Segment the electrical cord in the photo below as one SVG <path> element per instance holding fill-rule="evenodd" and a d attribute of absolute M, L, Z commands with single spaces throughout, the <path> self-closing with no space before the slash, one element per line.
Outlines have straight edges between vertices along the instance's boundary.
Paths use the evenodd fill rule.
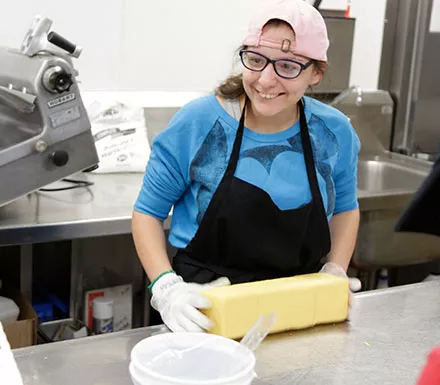
<path fill-rule="evenodd" d="M 318 10 L 320 5 L 322 1 L 323 0 L 315 0 L 313 6 Z"/>
<path fill-rule="evenodd" d="M 73 186 L 64 187 L 56 188 L 43 188 L 39 189 L 39 191 L 46 192 L 52 192 L 69 190 L 79 188 L 88 187 L 93 185 L 94 183 L 92 182 L 77 180 L 66 178 L 62 178 L 61 181 L 74 184 Z"/>

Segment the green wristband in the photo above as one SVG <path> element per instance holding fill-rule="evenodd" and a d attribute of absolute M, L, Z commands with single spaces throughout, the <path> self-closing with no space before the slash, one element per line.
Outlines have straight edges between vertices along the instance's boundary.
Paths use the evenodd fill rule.
<path fill-rule="evenodd" d="M 169 270 L 167 271 L 166 271 L 157 276 L 150 284 L 148 287 L 148 291 L 149 290 L 151 294 L 152 292 L 152 288 L 157 281 L 163 276 L 170 273 L 175 273 L 175 271 L 173 270 Z"/>

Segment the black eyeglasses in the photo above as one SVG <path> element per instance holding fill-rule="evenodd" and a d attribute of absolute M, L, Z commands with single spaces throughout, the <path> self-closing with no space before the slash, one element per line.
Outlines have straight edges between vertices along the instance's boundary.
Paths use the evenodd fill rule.
<path fill-rule="evenodd" d="M 275 73 L 282 78 L 289 79 L 293 79 L 298 77 L 301 73 L 303 71 L 313 64 L 313 60 L 309 61 L 305 64 L 292 60 L 288 59 L 282 59 L 272 60 L 263 55 L 259 53 L 248 50 L 241 50 L 239 54 L 240 54 L 241 60 L 244 67 L 252 71 L 261 72 L 271 63 L 273 65 Z"/>

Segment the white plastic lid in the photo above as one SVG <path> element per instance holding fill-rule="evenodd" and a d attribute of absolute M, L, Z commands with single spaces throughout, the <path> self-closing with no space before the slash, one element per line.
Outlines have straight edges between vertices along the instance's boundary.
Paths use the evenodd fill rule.
<path fill-rule="evenodd" d="M 224 337 L 206 333 L 187 333 L 169 333 L 154 335 L 146 338 L 135 345 L 130 353 L 131 363 L 130 372 L 140 385 L 153 384 L 157 383 L 171 385 L 211 385 L 250 384 L 254 376 L 255 357 L 252 351 L 235 341 Z"/>
<path fill-rule="evenodd" d="M 113 300 L 109 298 L 102 297 L 98 297 L 93 300 L 93 318 L 100 319 L 108 319 L 113 317 Z"/>

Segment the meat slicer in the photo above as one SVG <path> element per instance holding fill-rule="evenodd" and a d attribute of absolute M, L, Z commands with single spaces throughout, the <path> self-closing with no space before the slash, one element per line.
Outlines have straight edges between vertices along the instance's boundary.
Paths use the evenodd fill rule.
<path fill-rule="evenodd" d="M 91 125 L 81 98 L 76 79 L 78 73 L 73 67 L 72 58 L 78 58 L 81 53 L 81 48 L 71 43 L 55 32 L 50 32 L 52 21 L 47 18 L 37 16 L 25 37 L 20 49 L 0 47 L 0 207 L 26 194 L 74 173 L 98 164 L 98 157 L 91 131 Z"/>

